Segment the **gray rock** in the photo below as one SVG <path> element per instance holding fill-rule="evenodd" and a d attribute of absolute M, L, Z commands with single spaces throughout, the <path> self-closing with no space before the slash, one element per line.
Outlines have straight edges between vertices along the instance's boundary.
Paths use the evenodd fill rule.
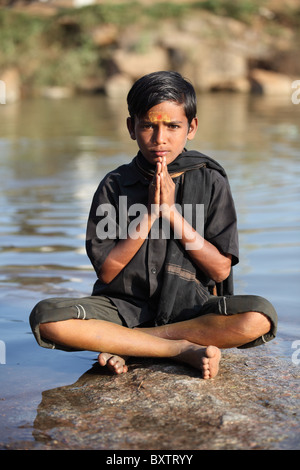
<path fill-rule="evenodd" d="M 97 365 L 83 375 L 72 385 L 45 391 L 37 411 L 33 434 L 36 442 L 32 446 L 36 449 L 164 450 L 168 450 L 291 449 L 300 449 L 299 426 L 299 369 L 288 361 L 268 356 L 268 346 L 245 351 L 237 350 L 224 352 L 219 375 L 213 380 L 204 381 L 199 376 L 198 372 L 185 366 L 163 361 L 140 359 L 132 361 L 128 373 L 120 376 L 111 375 Z"/>

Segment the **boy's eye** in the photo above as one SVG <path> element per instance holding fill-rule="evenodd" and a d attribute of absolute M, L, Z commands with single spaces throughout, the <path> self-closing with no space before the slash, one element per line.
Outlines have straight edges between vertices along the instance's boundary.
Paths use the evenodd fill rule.
<path fill-rule="evenodd" d="M 149 129 L 153 127 L 153 124 L 151 123 L 144 123 L 140 126 L 144 129 Z"/>
<path fill-rule="evenodd" d="M 151 129 L 155 127 L 155 123 L 154 123 L 148 122 L 150 123 L 144 123 L 140 126 L 144 129 Z M 180 126 L 177 124 L 167 123 L 167 127 L 171 129 L 178 129 Z"/>

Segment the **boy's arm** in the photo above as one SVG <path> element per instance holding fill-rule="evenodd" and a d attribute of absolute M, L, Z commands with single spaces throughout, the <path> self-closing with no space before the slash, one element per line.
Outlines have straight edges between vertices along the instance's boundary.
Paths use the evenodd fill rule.
<path fill-rule="evenodd" d="M 101 281 L 105 283 L 111 282 L 123 269 L 131 260 L 140 248 L 147 237 L 152 225 L 151 216 L 149 213 L 145 213 L 137 229 L 140 235 L 139 238 L 132 238 L 128 237 L 125 239 L 119 240 L 118 242 L 109 253 L 98 272 L 98 276 Z"/>
<path fill-rule="evenodd" d="M 231 260 L 232 258 L 230 254 L 223 254 L 212 244 L 201 236 L 182 216 L 175 208 L 163 216 L 168 218 L 171 227 L 189 254 L 189 255 L 199 268 L 211 279 L 218 283 L 223 281 L 229 276 L 231 267 Z"/>
<path fill-rule="evenodd" d="M 160 184 L 159 173 L 162 165 L 158 164 L 156 173 L 152 182 L 149 186 L 148 201 L 148 211 L 142 217 L 141 221 L 137 227 L 135 233 L 139 233 L 139 237 L 135 237 L 133 238 L 129 236 L 125 239 L 119 240 L 109 253 L 105 260 L 98 271 L 98 276 L 101 281 L 105 283 L 111 282 L 124 268 L 136 254 L 147 238 L 151 228 L 156 218 L 159 217 L 159 213 L 154 211 L 153 208 L 158 208 L 160 196 Z"/>
<path fill-rule="evenodd" d="M 167 166 L 162 162 L 162 170 L 160 176 L 160 202 L 162 210 L 161 215 L 169 221 L 170 226 L 173 230 L 176 237 L 188 251 L 189 255 L 199 268 L 210 278 L 216 282 L 221 282 L 229 276 L 231 267 L 231 255 L 221 253 L 218 248 L 202 237 L 183 217 L 177 210 L 174 204 L 175 198 L 175 185 L 167 170 Z"/>

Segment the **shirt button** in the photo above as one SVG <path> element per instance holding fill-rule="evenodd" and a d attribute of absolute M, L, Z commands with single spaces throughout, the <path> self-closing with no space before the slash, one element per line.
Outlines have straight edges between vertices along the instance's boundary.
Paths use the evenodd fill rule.
<path fill-rule="evenodd" d="M 151 272 L 152 274 L 156 274 L 157 272 L 157 270 L 154 266 L 152 269 L 151 267 Z"/>

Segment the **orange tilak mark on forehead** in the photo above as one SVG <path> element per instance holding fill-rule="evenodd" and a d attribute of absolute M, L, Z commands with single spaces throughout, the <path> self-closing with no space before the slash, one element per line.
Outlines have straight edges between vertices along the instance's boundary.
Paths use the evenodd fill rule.
<path fill-rule="evenodd" d="M 157 112 L 153 111 L 150 111 L 149 114 L 149 118 L 150 122 L 154 123 L 157 122 L 171 122 L 170 116 L 166 113 Z"/>

